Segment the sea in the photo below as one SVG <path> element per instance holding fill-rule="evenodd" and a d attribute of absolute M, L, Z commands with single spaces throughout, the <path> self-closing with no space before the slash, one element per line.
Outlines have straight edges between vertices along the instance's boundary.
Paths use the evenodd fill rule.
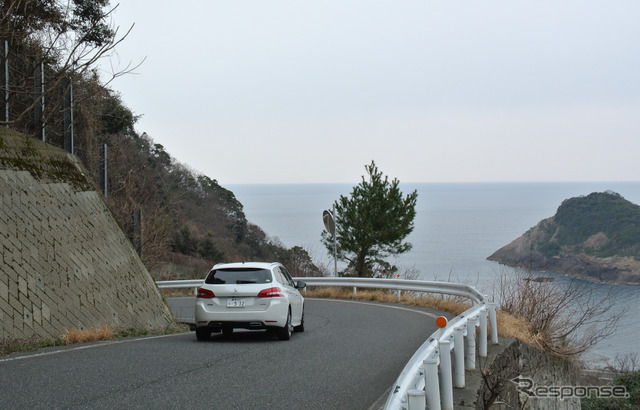
<path fill-rule="evenodd" d="M 553 216 L 563 200 L 596 192 L 614 191 L 635 204 L 640 204 L 640 182 L 578 182 L 530 183 L 401 183 L 400 188 L 405 195 L 415 190 L 418 194 L 414 231 L 406 238 L 413 245 L 411 251 L 389 260 L 399 268 L 399 273 L 418 279 L 448 281 L 469 284 L 493 299 L 498 297 L 498 282 L 501 275 L 512 273 L 512 269 L 486 259 L 492 253 L 520 236 L 543 219 Z M 247 219 L 264 230 L 271 239 L 286 247 L 301 246 L 308 252 L 316 264 L 331 274 L 334 270 L 334 259 L 320 242 L 323 229 L 322 214 L 324 210 L 331 210 L 334 203 L 341 195 L 349 196 L 355 184 L 286 184 L 234 185 L 227 186 L 243 205 Z M 571 286 L 572 281 L 583 282 L 593 290 L 593 296 L 602 297 L 611 291 L 614 304 L 604 320 L 619 320 L 615 333 L 591 348 L 581 359 L 594 367 L 604 367 L 626 357 L 640 359 L 640 349 L 637 342 L 640 338 L 640 286 L 599 284 L 541 271 L 542 276 L 552 277 L 556 286 Z M 338 270 L 344 268 L 344 263 L 338 263 Z"/>

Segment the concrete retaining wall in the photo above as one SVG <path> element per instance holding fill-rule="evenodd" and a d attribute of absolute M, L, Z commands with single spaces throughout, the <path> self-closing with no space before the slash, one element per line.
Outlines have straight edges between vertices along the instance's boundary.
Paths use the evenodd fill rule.
<path fill-rule="evenodd" d="M 34 337 L 58 339 L 66 329 L 86 329 L 107 324 L 114 327 L 144 329 L 164 327 L 172 323 L 172 316 L 145 267 L 104 203 L 100 194 L 93 190 L 84 170 L 74 157 L 61 150 L 28 137 L 0 131 L 0 338 L 22 339 Z"/>
<path fill-rule="evenodd" d="M 542 351 L 515 339 L 502 339 L 500 343 L 505 345 L 499 353 L 488 361 L 483 361 L 478 370 L 481 380 L 477 395 L 476 409 L 509 409 L 546 410 L 577 410 L 581 408 L 580 398 L 568 398 L 560 399 L 542 391 L 543 396 L 530 395 L 538 386 L 545 388 L 568 386 L 578 386 L 580 371 L 571 363 Z M 530 380 L 534 387 L 530 388 L 528 383 L 524 379 Z"/>

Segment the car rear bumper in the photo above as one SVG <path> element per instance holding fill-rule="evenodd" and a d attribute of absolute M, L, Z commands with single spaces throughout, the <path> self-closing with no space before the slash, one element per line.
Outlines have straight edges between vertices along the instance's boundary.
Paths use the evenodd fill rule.
<path fill-rule="evenodd" d="M 274 325 L 268 326 L 263 322 L 259 321 L 241 322 L 243 321 L 212 321 L 205 325 L 210 328 L 214 332 L 218 332 L 224 329 L 246 329 L 253 330 L 268 329 L 275 326 Z M 199 327 L 202 327 L 202 322 Z"/>
<path fill-rule="evenodd" d="M 208 327 L 215 331 L 216 329 L 231 328 L 256 329 L 265 329 L 273 327 L 285 327 L 288 311 L 288 306 L 284 300 L 273 300 L 268 308 L 262 311 L 248 311 L 241 308 L 234 308 L 223 311 L 212 311 L 207 308 L 206 302 L 198 300 L 195 306 L 195 310 L 194 314 L 196 327 Z"/>

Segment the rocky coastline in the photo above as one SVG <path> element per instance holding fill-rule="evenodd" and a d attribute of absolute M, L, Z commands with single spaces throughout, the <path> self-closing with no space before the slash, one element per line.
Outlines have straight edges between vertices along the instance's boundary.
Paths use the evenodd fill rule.
<path fill-rule="evenodd" d="M 595 227 L 590 231 L 576 228 L 575 224 L 592 211 L 579 202 L 594 203 L 594 195 L 601 195 L 605 197 L 597 197 L 599 206 L 590 217 L 602 222 L 606 226 L 618 226 L 616 221 L 610 219 L 619 217 L 629 219 L 627 214 L 618 210 L 611 215 L 602 211 L 602 200 L 620 202 L 625 200 L 625 205 L 635 212 L 640 208 L 614 193 L 599 193 L 575 199 L 580 201 L 564 201 L 555 216 L 541 221 L 521 236 L 492 254 L 487 259 L 507 266 L 534 271 L 568 275 L 599 283 L 625 284 L 640 285 L 640 261 L 628 248 L 622 249 L 618 252 L 611 252 L 610 248 L 616 232 L 604 232 L 598 228 L 598 224 L 590 223 L 588 228 Z M 562 216 L 570 211 L 579 216 L 570 219 Z M 566 232 L 580 232 L 581 236 L 568 236 Z M 577 209 L 562 209 L 563 206 L 567 207 L 571 206 Z M 607 249 L 607 253 L 599 252 L 603 249 Z"/>

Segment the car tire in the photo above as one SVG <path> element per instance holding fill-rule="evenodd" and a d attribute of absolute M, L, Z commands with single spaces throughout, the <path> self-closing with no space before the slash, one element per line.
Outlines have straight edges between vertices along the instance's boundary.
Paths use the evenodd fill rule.
<path fill-rule="evenodd" d="M 288 311 L 287 320 L 285 326 L 277 329 L 277 335 L 280 340 L 289 340 L 291 337 L 292 332 L 293 328 L 291 324 L 291 312 L 290 310 Z"/>
<path fill-rule="evenodd" d="M 204 341 L 209 339 L 211 335 L 211 330 L 205 327 L 197 327 L 196 330 L 196 334 L 197 340 Z"/>
<path fill-rule="evenodd" d="M 304 308 L 303 308 L 300 325 L 294 327 L 293 330 L 295 332 L 304 332 Z"/>

